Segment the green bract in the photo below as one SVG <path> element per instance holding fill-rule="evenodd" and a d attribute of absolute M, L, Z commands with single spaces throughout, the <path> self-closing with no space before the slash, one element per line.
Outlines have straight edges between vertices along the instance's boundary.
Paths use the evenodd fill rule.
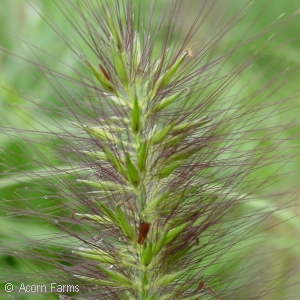
<path fill-rule="evenodd" d="M 105 90 L 113 93 L 114 95 L 116 92 L 112 82 L 108 79 L 107 79 L 105 75 L 101 70 L 101 69 L 99 70 L 90 62 L 86 59 L 84 57 L 83 59 L 87 64 L 99 82 Z"/>

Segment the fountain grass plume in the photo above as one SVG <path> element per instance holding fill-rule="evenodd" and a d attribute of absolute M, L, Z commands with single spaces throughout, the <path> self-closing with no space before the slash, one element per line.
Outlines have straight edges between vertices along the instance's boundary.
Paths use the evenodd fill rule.
<path fill-rule="evenodd" d="M 248 17 L 259 3 L 251 0 L 227 16 L 226 12 L 233 6 L 222 6 L 219 17 L 211 24 L 210 14 L 217 11 L 219 1 L 199 1 L 197 15 L 189 22 L 186 12 L 188 2 L 164 1 L 152 1 L 150 6 L 141 1 L 68 0 L 54 2 L 71 26 L 72 32 L 57 29 L 53 22 L 48 22 L 78 61 L 74 68 L 61 60 L 69 75 L 53 70 L 38 50 L 26 43 L 36 58 L 27 61 L 46 77 L 54 98 L 53 103 L 44 103 L 23 91 L 19 96 L 37 104 L 38 109 L 46 114 L 40 122 L 40 128 L 29 130 L 3 129 L 6 135 L 21 138 L 33 154 L 30 158 L 30 170 L 20 168 L 23 178 L 6 172 L 3 185 L 19 181 L 28 183 L 33 194 L 29 199 L 5 201 L 5 209 L 18 216 L 26 216 L 26 220 L 52 224 L 53 233 L 37 238 L 23 238 L 24 244 L 7 244 L 2 251 L 8 255 L 13 251 L 19 259 L 31 262 L 32 273 L 24 274 L 24 281 L 48 285 L 46 291 L 39 291 L 41 296 L 71 299 L 133 299 L 154 300 L 181 299 L 268 299 L 285 286 L 272 268 L 277 263 L 266 258 L 272 251 L 261 246 L 266 228 L 282 221 L 277 216 L 288 207 L 294 207 L 295 191 L 282 195 L 268 192 L 283 175 L 280 168 L 293 160 L 288 142 L 298 134 L 288 138 L 282 137 L 282 133 L 294 130 L 298 125 L 292 120 L 273 125 L 274 117 L 299 108 L 294 99 L 298 97 L 297 90 L 279 99 L 274 95 L 296 71 L 292 69 L 283 71 L 266 83 L 261 79 L 266 68 L 252 80 L 258 87 L 254 90 L 237 86 L 254 64 L 261 61 L 273 50 L 272 41 L 280 36 L 297 14 L 275 21 L 261 31 L 252 33 L 252 25 L 245 30 L 245 36 L 226 44 L 243 19 Z M 251 52 L 236 64 L 232 65 L 230 60 L 248 45 L 253 45 Z M 75 45 L 72 39 L 75 33 L 79 35 L 82 46 Z M 22 110 L 21 117 L 27 121 L 26 110 Z M 12 274 L 12 278 L 20 281 L 20 274 Z M 209 32 L 198 36 L 199 28 Z M 161 16 L 157 18 L 155 12 L 161 9 Z M 7 157 L 22 155 L 5 153 Z M 270 166 L 267 177 L 263 171 Z M 224 51 L 223 45 L 231 47 Z M 66 291 L 62 285 L 70 286 Z"/>

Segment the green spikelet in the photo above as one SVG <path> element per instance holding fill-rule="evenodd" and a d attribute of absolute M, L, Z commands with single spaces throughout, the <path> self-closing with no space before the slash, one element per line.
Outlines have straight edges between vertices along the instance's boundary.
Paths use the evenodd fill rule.
<path fill-rule="evenodd" d="M 95 250 L 82 248 L 78 248 L 77 250 L 73 251 L 73 253 L 81 257 L 92 260 L 97 261 L 108 264 L 116 264 L 117 262 L 115 259 L 103 251 L 99 250 Z"/>
<path fill-rule="evenodd" d="M 128 176 L 131 183 L 135 186 L 137 186 L 138 185 L 140 180 L 140 176 L 138 171 L 133 161 L 132 161 L 130 156 L 129 153 L 126 153 L 126 163 L 128 172 Z"/>
<path fill-rule="evenodd" d="M 181 66 L 188 55 L 188 52 L 185 52 L 185 53 L 181 55 L 169 69 L 158 79 L 153 88 L 152 97 L 153 98 L 156 94 L 159 88 L 164 87 L 169 84 L 171 80 L 175 75 L 178 71 Z"/>
<path fill-rule="evenodd" d="M 162 179 L 167 177 L 176 169 L 180 166 L 181 166 L 182 162 L 174 162 L 170 164 L 161 168 L 161 170 L 153 176 L 156 179 Z"/>
<path fill-rule="evenodd" d="M 167 235 L 165 243 L 166 243 L 166 244 L 171 242 L 177 238 L 177 237 L 192 223 L 189 222 L 185 223 L 177 227 L 170 230 Z"/>
<path fill-rule="evenodd" d="M 165 244 L 166 246 L 166 239 L 168 234 L 168 230 L 166 228 L 162 233 L 160 237 L 159 236 L 156 242 L 153 247 L 153 256 L 154 256 L 158 255 L 164 246 Z"/>
<path fill-rule="evenodd" d="M 178 152 L 178 153 L 172 155 L 167 159 L 165 163 L 168 165 L 173 163 L 177 161 L 181 161 L 187 159 L 201 150 L 207 146 L 207 145 L 203 144 L 205 145 L 196 145 L 189 147 L 186 149 L 179 151 Z"/>
<path fill-rule="evenodd" d="M 108 9 L 104 9 L 104 11 L 103 11 L 106 17 L 106 21 L 107 21 L 110 32 L 113 39 L 115 41 L 119 51 L 124 53 L 124 49 L 122 36 L 120 30 L 120 29 L 116 23 L 114 22 L 113 17 Z"/>
<path fill-rule="evenodd" d="M 107 157 L 107 161 L 108 159 L 120 173 L 124 177 L 126 173 L 125 163 L 122 158 L 116 156 L 114 152 L 113 152 L 104 144 L 103 143 L 102 147 Z"/>
<path fill-rule="evenodd" d="M 151 263 L 153 254 L 152 251 L 152 242 L 148 241 L 146 247 L 145 251 L 143 253 L 142 257 L 142 261 L 143 265 L 147 266 Z"/>
<path fill-rule="evenodd" d="M 99 269 L 113 280 L 117 281 L 120 284 L 126 286 L 134 287 L 134 283 L 128 277 L 121 273 L 120 272 L 111 270 L 102 266 L 103 265 L 98 265 L 98 269 Z"/>
<path fill-rule="evenodd" d="M 166 274 L 162 276 L 155 282 L 154 281 L 154 286 L 163 286 L 173 282 L 174 281 L 184 276 L 186 272 L 186 270 L 183 270 L 181 271 L 168 274 Z"/>
<path fill-rule="evenodd" d="M 150 139 L 149 144 L 151 145 L 155 145 L 159 144 L 164 141 L 167 136 L 176 124 L 177 122 L 175 121 L 161 129 L 157 130 L 154 134 Z"/>
<path fill-rule="evenodd" d="M 134 35 L 133 46 L 133 67 L 135 74 L 138 72 L 139 67 L 141 60 L 141 53 L 140 40 L 139 35 L 136 31 Z"/>
<path fill-rule="evenodd" d="M 121 141 L 108 131 L 100 127 L 92 127 L 85 125 L 81 125 L 74 122 L 71 122 L 71 124 L 86 131 L 86 132 L 99 139 L 106 142 L 113 142 L 117 144 L 121 143 Z"/>
<path fill-rule="evenodd" d="M 111 220 L 109 218 L 101 216 L 88 214 L 78 213 L 74 213 L 73 217 L 76 219 L 87 220 L 93 221 L 98 223 L 101 224 L 107 224 L 111 223 Z"/>
<path fill-rule="evenodd" d="M 78 182 L 81 182 L 92 187 L 96 188 L 100 191 L 113 191 L 126 192 L 130 192 L 133 190 L 128 186 L 124 186 L 111 181 L 102 181 L 96 182 L 98 181 L 85 180 L 77 179 Z"/>
<path fill-rule="evenodd" d="M 151 111 L 151 114 L 158 112 L 170 105 L 181 97 L 181 95 L 186 91 L 184 90 L 181 91 L 170 96 L 161 100 Z"/>
<path fill-rule="evenodd" d="M 145 171 L 147 156 L 148 142 L 149 141 L 145 140 L 141 142 L 139 147 L 138 150 L 138 166 L 140 171 L 143 172 Z"/>
<path fill-rule="evenodd" d="M 135 96 L 133 100 L 132 118 L 132 131 L 134 135 L 140 134 L 139 133 L 141 129 L 141 111 L 138 100 L 137 96 Z"/>
<path fill-rule="evenodd" d="M 92 63 L 82 56 L 83 61 L 86 63 L 99 82 L 105 90 L 114 94 L 116 94 L 116 91 L 113 84 L 110 80 L 106 78 L 105 74 L 100 70 L 97 69 Z"/>
<path fill-rule="evenodd" d="M 129 221 L 127 220 L 126 216 L 123 212 L 119 206 L 117 206 L 116 209 L 116 216 L 118 220 L 118 223 L 122 230 L 125 236 L 129 238 L 133 241 L 137 240 L 136 239 L 135 233 L 133 228 Z"/>
<path fill-rule="evenodd" d="M 183 123 L 179 125 L 175 126 L 174 125 L 173 132 L 180 132 L 197 128 L 202 126 L 210 122 L 211 122 L 212 119 L 210 117 L 206 116 L 188 123 Z"/>
<path fill-rule="evenodd" d="M 171 80 L 178 71 L 179 69 L 182 65 L 184 61 L 188 56 L 188 52 L 187 51 L 183 54 L 181 55 L 163 76 L 164 79 L 162 83 L 164 87 L 165 86 L 171 81 Z"/>
<path fill-rule="evenodd" d="M 124 86 L 126 88 L 128 88 L 129 80 L 129 75 L 127 72 L 126 63 L 126 59 L 124 53 L 119 51 L 113 39 L 111 41 L 111 46 L 114 63 L 117 73 L 121 82 Z"/>

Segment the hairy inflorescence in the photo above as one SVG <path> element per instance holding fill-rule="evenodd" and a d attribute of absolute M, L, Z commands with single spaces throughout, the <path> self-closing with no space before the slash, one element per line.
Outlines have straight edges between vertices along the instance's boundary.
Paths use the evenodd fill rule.
<path fill-rule="evenodd" d="M 152 300 L 183 299 L 275 299 L 278 292 L 295 282 L 284 283 L 294 270 L 283 276 L 277 269 L 277 253 L 268 247 L 268 229 L 289 218 L 284 212 L 295 205 L 295 191 L 281 192 L 276 190 L 278 182 L 285 175 L 281 168 L 294 161 L 291 141 L 297 138 L 297 121 L 277 117 L 297 109 L 297 89 L 284 96 L 278 92 L 297 70 L 285 69 L 268 80 L 263 79 L 273 65 L 261 66 L 247 79 L 247 74 L 275 50 L 272 42 L 280 37 L 298 14 L 275 20 L 262 30 L 256 31 L 253 24 L 248 26 L 239 37 L 234 37 L 242 21 L 254 12 L 254 17 L 260 14 L 255 11 L 258 1 L 246 1 L 238 7 L 220 1 L 173 1 L 93 0 L 75 1 L 53 1 L 68 23 L 68 31 L 58 28 L 45 14 L 41 14 L 76 59 L 75 65 L 58 59 L 65 71 L 52 69 L 40 51 L 27 43 L 33 59 L 22 59 L 46 78 L 53 102 L 42 102 L 39 96 L 23 90 L 14 93 L 27 101 L 28 108 L 18 107 L 17 115 L 28 124 L 28 111 L 34 109 L 34 119 L 39 121 L 30 129 L 3 126 L 2 130 L 16 145 L 14 152 L 3 152 L 7 160 L 29 153 L 29 168 L 17 167 L 4 172 L 3 186 L 21 184 L 16 199 L 2 199 L 9 218 L 32 221 L 51 232 L 23 237 L 17 236 L 18 242 L 5 243 L 2 253 L 12 255 L 29 265 L 30 272 L 10 274 L 14 281 L 29 284 L 45 284 L 47 289 L 38 293 L 41 297 L 58 297 L 68 299 L 134 299 Z M 49 61 L 56 60 L 49 49 Z M 190 5 L 197 10 L 196 14 L 189 10 Z M 2 49 L 3 54 L 11 55 L 8 50 Z M 32 193 L 26 197 L 26 188 Z M 77 33 L 79 40 L 72 40 Z"/>

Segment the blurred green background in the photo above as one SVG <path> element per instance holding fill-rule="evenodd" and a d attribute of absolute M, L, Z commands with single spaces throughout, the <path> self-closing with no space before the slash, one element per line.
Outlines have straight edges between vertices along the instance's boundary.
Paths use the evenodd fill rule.
<path fill-rule="evenodd" d="M 297 72 L 299 61 L 300 37 L 299 39 L 300 17 L 290 22 L 288 29 L 283 25 L 237 51 L 227 63 L 223 70 L 230 70 L 262 44 L 275 32 L 275 37 L 270 44 L 270 49 L 276 49 L 260 59 L 240 77 L 233 88 L 231 93 L 239 93 L 240 98 L 247 97 L 274 77 L 290 68 L 290 73 L 279 76 L 283 81 L 279 89 L 269 96 L 275 101 L 282 99 L 292 94 L 297 95 L 299 91 L 300 76 Z M 41 78 L 38 71 L 16 57 L 2 51 L 0 55 L 0 80 L 2 88 L 0 94 L 1 119 L 0 126 L 7 127 L 42 130 L 45 125 L 42 121 L 50 116 L 41 116 L 42 110 L 36 109 L 36 103 L 41 104 L 56 101 L 45 79 Z M 23 175 L 22 171 L 31 170 L 34 164 L 32 148 L 28 147 L 26 141 L 20 141 L 17 134 L 5 129 L 0 138 L 1 153 L 0 164 L 1 179 L 0 184 L 0 200 L 3 204 L 0 214 L 0 235 L 3 246 L 19 242 L 13 235 L 20 233 L 30 238 L 59 230 L 53 225 L 24 221 L 23 217 L 11 217 L 7 208 L 13 206 L 8 202 L 14 199 L 14 205 L 23 206 L 18 197 L 20 191 L 23 197 L 27 179 L 19 184 L 12 179 Z M 24 41 L 46 51 L 66 64 L 76 66 L 74 55 L 49 26 L 25 1 L 12 0 L 0 0 L 0 45 L 19 56 L 32 59 L 34 55 Z M 266 245 L 272 250 L 270 259 L 276 257 L 276 263 L 271 263 L 286 281 L 285 288 L 275 294 L 265 295 L 261 299 L 267 300 L 277 300 L 288 299 L 300 290 L 300 275 L 295 275 L 290 271 L 292 267 L 300 271 L 299 246 L 300 227 L 299 210 L 294 204 L 271 220 L 269 226 L 283 222 L 281 225 L 263 233 L 271 241 Z M 214 50 L 212 57 L 223 54 L 245 37 L 262 30 L 284 13 L 287 16 L 300 9 L 299 0 L 282 1 L 284 0 L 270 1 L 262 0 L 231 32 Z M 277 193 L 297 190 L 300 180 L 299 171 L 299 139 L 297 129 L 287 129 L 281 135 L 281 139 L 288 139 L 286 146 L 291 148 L 287 152 L 290 157 L 279 172 L 291 175 L 275 185 Z M 40 269 L 10 255 L 2 255 L 0 259 L 2 283 L 10 282 L 10 277 L 21 272 L 32 272 Z M 296 120 L 300 115 L 297 97 L 278 113 L 268 119 L 262 127 L 276 126 L 290 120 Z M 52 1 L 40 1 L 39 6 L 44 16 L 55 24 L 59 28 L 70 28 Z M 220 0 L 191 42 L 191 47 L 205 36 L 224 7 L 224 3 Z M 188 23 L 182 24 L 180 34 L 182 35 L 203 1 L 187 1 L 191 5 L 184 13 Z M 36 50 L 41 57 L 50 60 L 46 64 L 67 75 L 73 76 L 71 69 L 66 69 L 62 63 Z M 265 168 L 261 178 L 271 176 L 278 166 Z M 30 203 L 33 207 L 39 203 L 40 193 L 33 193 L 26 196 L 37 200 Z M 253 203 L 254 209 L 265 208 L 270 204 L 267 199 L 266 202 Z M 18 299 L 44 299 L 44 296 L 30 295 L 17 298 Z M 241 8 L 247 1 L 236 0 L 231 4 Z M 164 1 L 158 1 L 156 12 L 160 13 Z M 78 42 L 78 36 L 68 32 L 68 37 Z M 264 96 L 262 96 L 253 99 L 258 107 Z M 19 245 L 26 250 L 30 251 L 30 245 Z M 225 14 L 224 21 L 230 17 L 230 8 L 229 15 Z M 27 101 L 35 96 L 34 103 Z M 43 153 L 43 146 L 36 151 Z M 8 295 L 4 293 L 0 295 L 4 299 Z M 68 123 L 62 118 L 59 122 Z M 292 218 L 288 223 L 283 221 Z M 253 172 L 253 177 L 259 175 Z M 216 32 L 222 25 L 218 25 Z M 261 50 L 263 54 L 267 50 Z M 47 159 L 51 160 L 51 154 Z M 298 285 L 293 284 L 298 281 Z"/>

